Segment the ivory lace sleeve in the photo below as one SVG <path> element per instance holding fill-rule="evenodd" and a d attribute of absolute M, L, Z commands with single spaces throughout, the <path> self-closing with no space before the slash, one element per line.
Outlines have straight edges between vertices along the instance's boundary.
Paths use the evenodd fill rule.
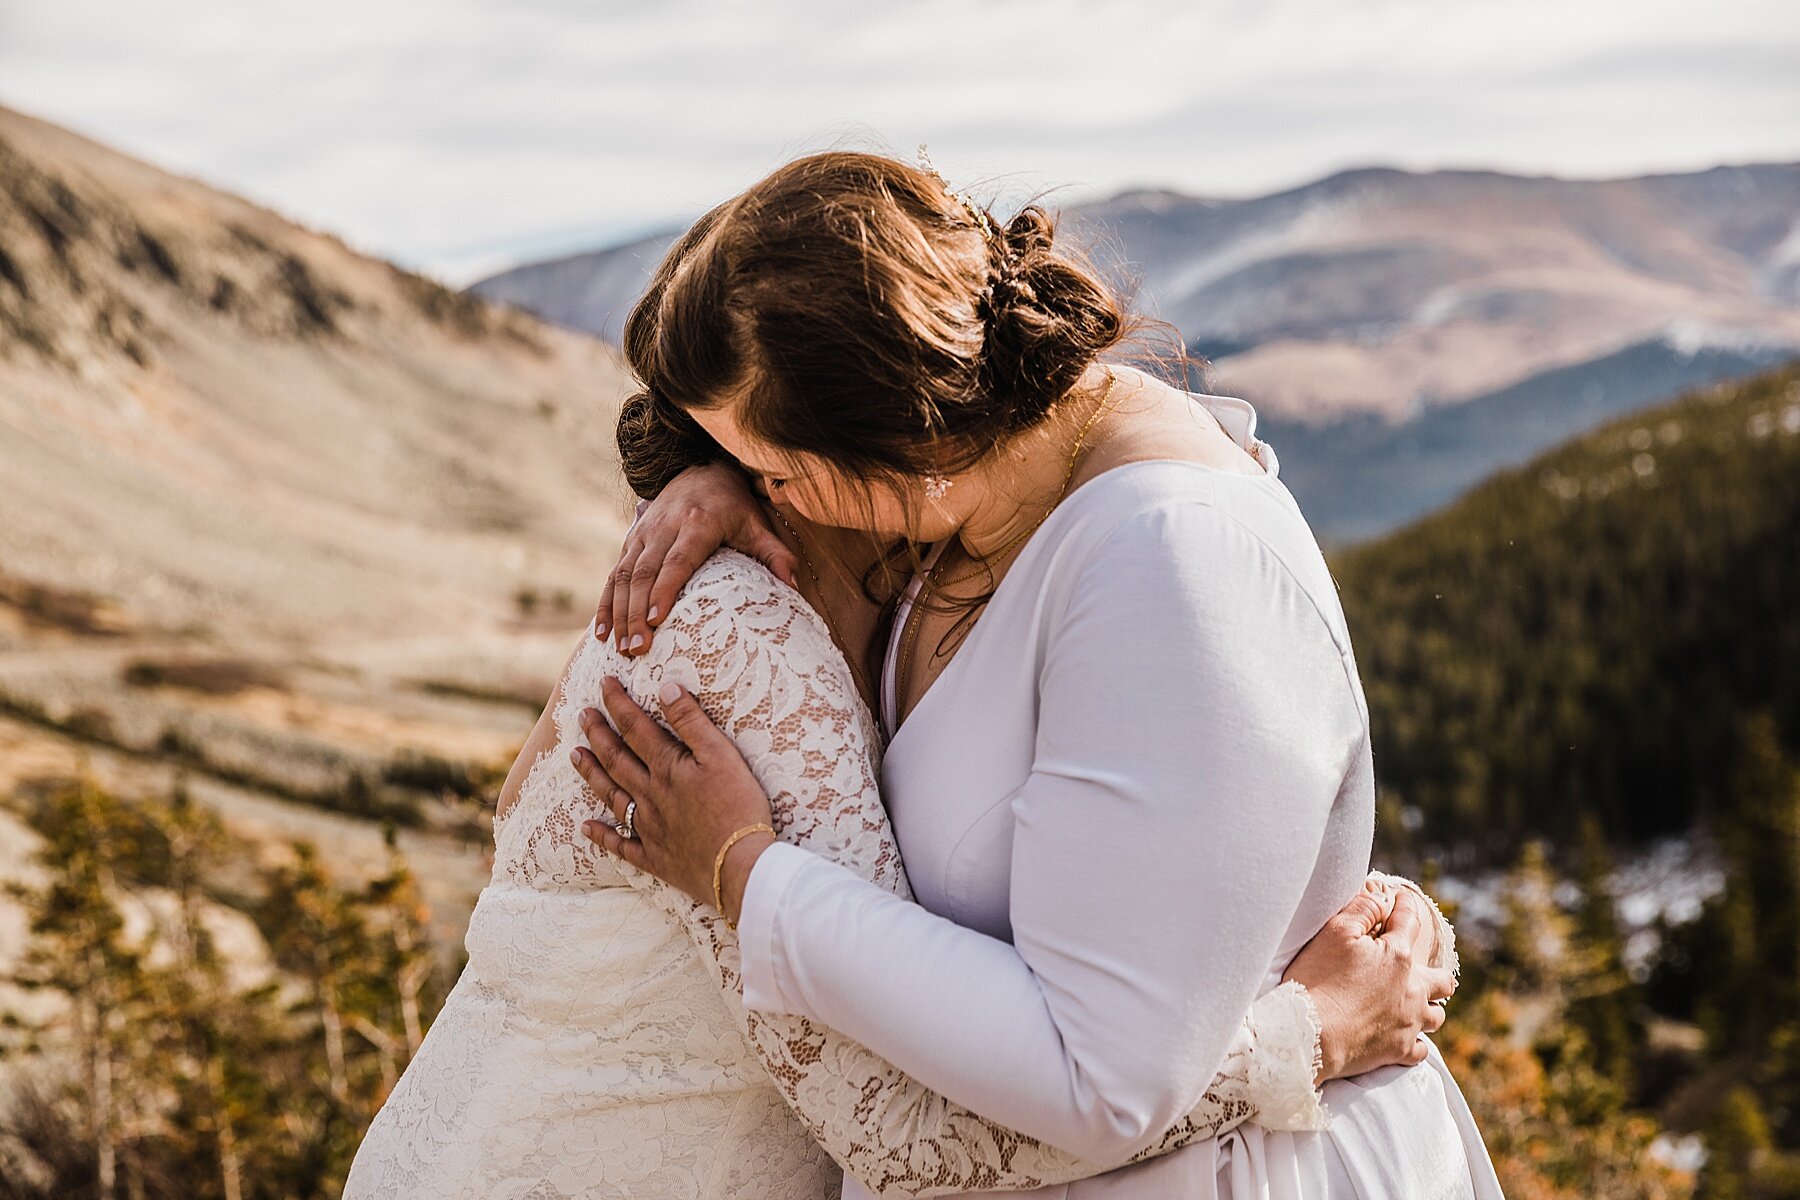
<path fill-rule="evenodd" d="M 1117 1163 L 1088 1161 L 985 1119 L 925 1087 L 859 1043 L 805 1017 L 748 1010 L 743 1005 L 738 938 L 716 911 L 621 861 L 621 872 L 684 926 L 749 1044 L 792 1109 L 835 1161 L 877 1193 L 927 1196 L 976 1190 L 1022 1190 L 1087 1177 L 1222 1133 L 1259 1114 L 1265 1128 L 1320 1128 L 1324 1119 L 1312 1081 L 1317 1070 L 1318 1024 L 1303 986 L 1290 982 L 1261 997 L 1241 1022 L 1220 1071 L 1197 1105 L 1148 1148 Z M 603 670 L 619 677 L 635 700 L 660 720 L 659 687 L 669 679 L 685 686 L 736 744 L 770 798 L 780 839 L 821 855 L 901 898 L 912 898 L 878 789 L 879 740 L 874 722 L 821 618 L 792 590 L 747 555 L 721 549 L 696 574 L 656 633 L 648 655 L 627 660 L 605 643 Z"/>

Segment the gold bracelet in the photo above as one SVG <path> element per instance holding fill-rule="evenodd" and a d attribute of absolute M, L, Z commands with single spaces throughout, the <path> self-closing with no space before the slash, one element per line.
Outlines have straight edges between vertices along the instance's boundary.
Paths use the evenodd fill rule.
<path fill-rule="evenodd" d="M 768 822 L 760 822 L 739 829 L 729 836 L 717 854 L 713 874 L 713 894 L 715 901 L 715 906 L 722 916 L 726 914 L 721 892 L 722 870 L 727 855 L 733 846 L 744 837 L 754 832 L 768 832 L 772 837 L 777 835 L 775 829 Z M 735 931 L 737 925 L 726 915 L 726 921 L 729 928 Z"/>

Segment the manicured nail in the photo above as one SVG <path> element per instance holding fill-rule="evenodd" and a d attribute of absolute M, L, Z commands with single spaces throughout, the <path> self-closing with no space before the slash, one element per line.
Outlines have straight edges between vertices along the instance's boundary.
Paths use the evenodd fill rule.
<path fill-rule="evenodd" d="M 595 719 L 595 714 L 593 709 L 589 708 L 584 708 L 578 714 L 578 723 L 585 729 L 591 726 Z"/>
<path fill-rule="evenodd" d="M 662 685 L 659 691 L 659 697 L 664 705 L 674 704 L 681 697 L 681 688 L 673 682 L 669 682 Z"/>
<path fill-rule="evenodd" d="M 634 634 L 630 640 L 629 645 L 629 649 L 634 650 L 638 649 L 645 643 L 646 639 L 645 635 L 641 634 Z"/>
<path fill-rule="evenodd" d="M 648 609 L 647 620 L 652 623 L 657 621 L 660 614 L 660 610 L 659 606 L 653 605 Z"/>
<path fill-rule="evenodd" d="M 579 749 L 571 750 L 569 757 L 572 765 L 579 767 L 581 762 Z"/>
<path fill-rule="evenodd" d="M 597 639 L 604 640 L 608 631 L 609 625 L 603 621 L 597 623 L 595 627 Z"/>

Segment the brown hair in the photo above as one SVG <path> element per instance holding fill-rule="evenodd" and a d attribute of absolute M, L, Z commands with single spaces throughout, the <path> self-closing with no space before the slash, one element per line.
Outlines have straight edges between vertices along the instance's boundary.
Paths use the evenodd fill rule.
<path fill-rule="evenodd" d="M 967 469 L 1014 434 L 1040 422 L 1100 355 L 1140 328 L 1166 324 L 1135 317 L 1085 256 L 1056 241 L 1056 219 L 1032 202 L 1002 225 L 988 215 L 989 231 L 931 172 L 890 157 L 857 151 L 827 151 L 798 158 L 699 218 L 669 250 L 624 326 L 624 354 L 643 388 L 627 400 L 618 423 L 618 443 L 627 479 L 638 494 L 652 497 L 684 467 L 727 457 L 688 413 L 741 398 L 740 426 L 775 449 L 812 453 L 850 478 L 878 484 Z"/>

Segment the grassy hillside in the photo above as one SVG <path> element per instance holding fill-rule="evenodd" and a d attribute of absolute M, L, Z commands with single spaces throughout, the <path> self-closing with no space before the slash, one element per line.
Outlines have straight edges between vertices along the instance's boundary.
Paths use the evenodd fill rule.
<path fill-rule="evenodd" d="M 1608 835 L 1631 838 L 1685 828 L 1722 800 L 1720 764 L 1733 758 L 1746 717 L 1767 709 L 1789 751 L 1800 744 L 1800 362 L 1740 382 L 1710 387 L 1603 427 L 1482 486 L 1448 509 L 1383 540 L 1343 553 L 1333 561 L 1374 716 L 1376 766 L 1390 815 L 1403 805 L 1418 809 L 1427 841 L 1500 852 L 1535 834 L 1569 841 L 1583 813 L 1595 813 Z"/>

